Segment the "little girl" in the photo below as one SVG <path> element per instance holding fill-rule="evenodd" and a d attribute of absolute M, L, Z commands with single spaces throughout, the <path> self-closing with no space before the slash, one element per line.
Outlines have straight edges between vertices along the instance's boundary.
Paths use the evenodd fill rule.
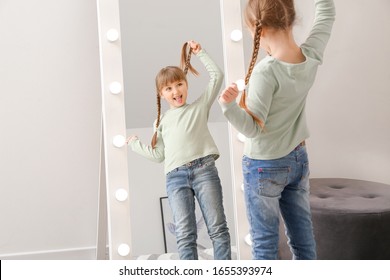
<path fill-rule="evenodd" d="M 235 100 L 238 95 L 237 85 L 233 84 L 224 90 L 219 101 L 225 115 L 233 126 L 246 137 L 242 166 L 244 175 L 245 199 L 252 240 L 252 253 L 254 259 L 277 259 L 279 234 L 279 213 L 283 217 L 290 246 L 294 259 L 316 259 L 316 245 L 313 234 L 309 196 L 309 174 L 308 157 L 304 141 L 309 135 L 305 115 L 306 97 L 314 82 L 318 66 L 323 62 L 323 54 L 329 38 L 335 17 L 335 9 L 333 0 L 315 0 L 316 13 L 314 25 L 305 43 L 299 46 L 295 43 L 292 30 L 295 17 L 294 0 L 248 0 L 245 12 L 246 23 L 254 38 L 252 58 L 246 78 L 247 90 L 242 93 L 240 104 L 238 106 Z M 255 64 L 260 47 L 267 52 L 268 56 Z"/>
<path fill-rule="evenodd" d="M 207 124 L 210 109 L 218 94 L 223 80 L 223 73 L 196 41 L 191 41 L 183 45 L 181 64 L 184 69 L 174 66 L 169 66 L 160 70 L 156 77 L 158 115 L 155 125 L 156 129 L 151 146 L 141 143 L 136 136 L 129 137 L 128 142 L 132 150 L 149 159 L 158 162 L 165 161 L 166 187 L 170 206 L 172 210 L 174 219 L 176 240 L 180 259 L 198 259 L 197 246 L 197 229 L 195 215 L 195 196 L 198 202 L 214 248 L 214 259 L 226 260 L 231 259 L 231 251 L 230 236 L 227 225 L 223 204 L 222 188 L 215 161 L 219 156 L 219 152 L 209 131 Z M 209 84 L 203 94 L 193 104 L 187 104 L 188 86 L 186 76 L 188 69 L 195 75 L 198 74 L 190 63 L 191 52 L 200 58 L 210 76 Z M 170 107 L 165 114 L 161 115 L 161 98 L 166 100 Z M 186 53 L 187 47 L 190 46 L 188 57 Z"/>

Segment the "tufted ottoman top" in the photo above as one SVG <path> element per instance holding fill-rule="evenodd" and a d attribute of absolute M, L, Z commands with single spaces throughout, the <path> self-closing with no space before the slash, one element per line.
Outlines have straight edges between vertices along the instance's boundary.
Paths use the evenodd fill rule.
<path fill-rule="evenodd" d="M 311 208 L 313 212 L 318 211 L 324 212 L 345 213 L 379 213 L 390 212 L 390 185 L 367 181 L 350 179 L 336 178 L 316 178 L 314 179 L 310 179 L 311 192 L 310 196 Z"/>

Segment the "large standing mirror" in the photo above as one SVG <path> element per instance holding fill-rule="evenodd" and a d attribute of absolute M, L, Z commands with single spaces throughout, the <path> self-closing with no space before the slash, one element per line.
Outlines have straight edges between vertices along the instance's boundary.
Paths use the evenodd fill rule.
<path fill-rule="evenodd" d="M 154 80 L 157 73 L 161 68 L 170 65 L 179 65 L 181 48 L 184 42 L 191 40 L 198 41 L 220 67 L 224 68 L 220 5 L 219 1 L 200 0 L 196 1 L 182 0 L 147 1 L 143 0 L 119 0 L 122 55 L 127 135 L 136 135 L 145 143 L 150 143 L 153 132 L 153 123 L 157 116 L 156 93 Z M 174 236 L 167 225 L 171 222 L 170 209 L 166 207 L 165 175 L 163 165 L 152 162 L 128 150 L 129 193 L 132 239 L 132 252 L 133 258 L 161 258 L 164 253 L 170 254 L 174 257 L 175 249 Z M 232 257 L 236 259 L 236 227 L 234 211 L 228 123 L 222 114 L 216 101 L 211 110 L 209 120 L 209 127 L 220 152 L 220 157 L 216 162 L 223 188 L 225 213 L 228 221 L 233 249 Z M 198 77 L 188 75 L 189 90 L 188 103 L 194 101 L 204 90 L 207 85 L 209 77 L 203 66 L 197 57 L 193 56 L 191 62 L 200 73 Z M 199 224 L 198 249 L 200 258 L 212 257 L 204 253 L 211 252 L 212 245 L 207 235 L 205 225 Z M 162 113 L 168 108 L 162 99 Z"/>

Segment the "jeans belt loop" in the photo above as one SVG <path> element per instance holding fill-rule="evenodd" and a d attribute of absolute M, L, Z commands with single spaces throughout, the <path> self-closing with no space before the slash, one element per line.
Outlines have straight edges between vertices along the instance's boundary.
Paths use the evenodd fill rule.
<path fill-rule="evenodd" d="M 191 167 L 195 165 L 197 165 L 195 164 L 199 161 L 196 159 L 194 160 L 189 162 L 184 165 L 187 167 Z"/>
<path fill-rule="evenodd" d="M 297 145 L 295 149 L 293 150 L 297 150 L 301 147 L 305 146 L 305 140 L 303 141 Z"/>

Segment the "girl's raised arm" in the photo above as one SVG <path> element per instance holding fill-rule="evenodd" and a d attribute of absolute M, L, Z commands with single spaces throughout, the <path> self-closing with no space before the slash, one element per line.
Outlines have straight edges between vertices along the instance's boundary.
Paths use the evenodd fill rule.
<path fill-rule="evenodd" d="M 335 20 L 335 6 L 333 0 L 315 0 L 315 8 L 316 6 L 315 19 L 314 24 L 306 42 L 301 46 L 311 52 L 311 56 L 317 59 L 322 63 L 323 55 L 326 46 L 330 37 L 333 24 Z"/>

